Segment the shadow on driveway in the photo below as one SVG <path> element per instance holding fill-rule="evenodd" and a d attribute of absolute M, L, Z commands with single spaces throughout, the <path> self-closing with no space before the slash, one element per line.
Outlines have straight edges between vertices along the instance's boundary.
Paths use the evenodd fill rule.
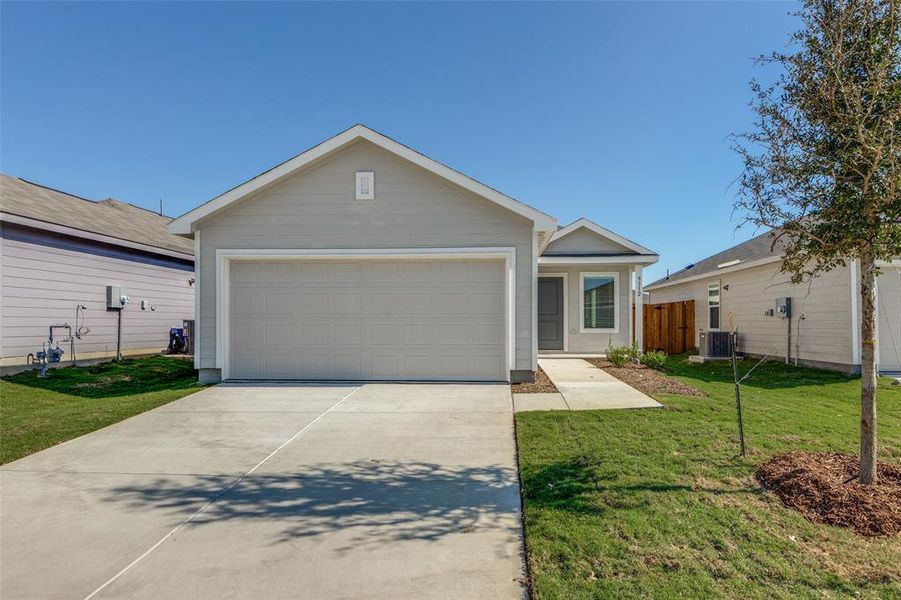
<path fill-rule="evenodd" d="M 273 543 L 319 536 L 337 531 L 352 532 L 350 543 L 336 550 L 346 551 L 355 546 L 405 540 L 435 541 L 445 536 L 469 533 L 476 530 L 518 528 L 519 499 L 516 474 L 513 469 L 497 466 L 456 468 L 421 462 L 406 463 L 372 460 L 338 464 L 320 464 L 302 467 L 302 472 L 287 474 L 254 474 L 238 484 L 190 522 L 195 527 L 231 521 L 267 521 L 276 524 Z M 137 510 L 152 508 L 183 512 L 186 519 L 196 510 L 197 505 L 214 496 L 233 482 L 234 476 L 200 476 L 186 483 L 184 478 L 160 478 L 147 484 L 124 486 L 110 490 L 107 502 L 125 502 Z"/>

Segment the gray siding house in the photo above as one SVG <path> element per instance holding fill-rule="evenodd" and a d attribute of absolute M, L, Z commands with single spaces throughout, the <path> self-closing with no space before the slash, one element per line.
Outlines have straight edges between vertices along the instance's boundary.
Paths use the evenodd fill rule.
<path fill-rule="evenodd" d="M 771 233 L 765 233 L 705 259 L 644 287 L 653 304 L 687 300 L 695 300 L 695 341 L 700 344 L 700 332 L 736 329 L 741 349 L 750 354 L 786 358 L 804 364 L 854 373 L 860 372 L 860 317 L 858 297 L 858 265 L 852 261 L 847 267 L 835 269 L 801 285 L 792 285 L 787 275 L 780 272 L 781 246 L 772 247 Z M 877 362 L 881 372 L 901 372 L 901 260 L 880 263 L 881 273 L 877 281 Z M 791 297 L 791 317 L 783 318 L 775 311 L 776 299 Z"/>
<path fill-rule="evenodd" d="M 472 380 L 501 381 L 533 378 L 539 349 L 558 352 L 603 352 L 610 343 L 626 343 L 631 333 L 632 280 L 640 281 L 641 268 L 658 260 L 654 253 L 584 219 L 560 230 L 555 218 L 519 202 L 362 125 L 357 125 L 175 219 L 168 230 L 193 239 L 197 264 L 197 347 L 194 359 L 204 381 L 224 379 Z"/>
<path fill-rule="evenodd" d="M 131 301 L 122 312 L 122 346 L 124 355 L 156 354 L 167 347 L 169 327 L 180 327 L 184 319 L 193 319 L 193 243 L 167 231 L 169 218 L 116 200 L 92 201 L 6 175 L 0 175 L 0 330 L 0 368 L 7 372 L 22 369 L 29 354 L 40 350 L 49 337 L 49 325 L 67 324 L 80 336 L 59 345 L 65 351 L 62 364 L 71 364 L 73 348 L 78 360 L 114 358 L 117 340 L 117 311 L 106 311 L 106 287 L 125 286 Z M 65 335 L 65 330 L 56 330 L 55 339 Z"/>

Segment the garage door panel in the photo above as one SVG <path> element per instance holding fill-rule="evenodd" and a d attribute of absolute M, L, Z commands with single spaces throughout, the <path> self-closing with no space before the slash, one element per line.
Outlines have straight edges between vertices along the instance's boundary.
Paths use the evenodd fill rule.
<path fill-rule="evenodd" d="M 428 293 L 418 293 L 412 292 L 401 296 L 402 300 L 403 312 L 408 313 L 431 314 L 433 310 L 432 307 L 432 299 Z"/>
<path fill-rule="evenodd" d="M 505 346 L 504 262 L 497 260 L 410 260 L 406 261 L 336 261 L 284 262 L 278 270 L 263 261 L 235 261 L 231 266 L 231 378 L 326 379 L 430 379 L 495 380 L 504 378 Z"/>
<path fill-rule="evenodd" d="M 373 293 L 369 298 L 367 304 L 368 314 L 398 314 L 401 310 L 401 299 L 397 293 Z"/>
<path fill-rule="evenodd" d="M 301 293 L 301 312 L 307 314 L 329 314 L 329 294 L 320 292 L 321 293 Z"/>
<path fill-rule="evenodd" d="M 433 263 L 422 261 L 405 261 L 401 263 L 403 275 L 403 280 L 405 283 L 426 282 L 431 282 L 437 278 L 432 275 Z"/>

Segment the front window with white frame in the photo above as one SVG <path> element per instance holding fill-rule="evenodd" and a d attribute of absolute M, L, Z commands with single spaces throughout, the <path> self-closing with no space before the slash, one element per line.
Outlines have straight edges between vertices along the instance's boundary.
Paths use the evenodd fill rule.
<path fill-rule="evenodd" d="M 721 288 L 719 280 L 708 283 L 707 291 L 708 313 L 708 329 L 717 331 L 720 327 L 720 322 Z"/>
<path fill-rule="evenodd" d="M 618 332 L 617 318 L 618 312 L 618 273 L 581 273 L 581 284 L 582 297 L 581 306 L 581 332 Z"/>

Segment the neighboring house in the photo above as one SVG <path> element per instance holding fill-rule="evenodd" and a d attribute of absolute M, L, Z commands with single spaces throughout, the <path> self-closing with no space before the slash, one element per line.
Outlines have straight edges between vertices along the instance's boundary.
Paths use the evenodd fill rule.
<path fill-rule="evenodd" d="M 48 342 L 50 324 L 68 324 L 74 334 L 79 327 L 81 335 L 73 341 L 77 359 L 104 359 L 115 356 L 117 340 L 117 311 L 107 311 L 106 286 L 124 286 L 131 300 L 122 313 L 122 348 L 125 355 L 157 353 L 167 348 L 170 327 L 181 327 L 184 319 L 193 319 L 193 243 L 167 231 L 170 218 L 116 200 L 92 201 L 6 175 L 0 175 L 0 223 L 2 227 L 2 251 L 0 255 L 0 365 L 6 373 L 26 364 L 26 357 L 40 350 Z M 67 342 L 58 344 L 64 351 L 63 364 L 71 363 L 73 346 Z M 55 340 L 65 337 L 65 329 L 54 331 Z"/>
<path fill-rule="evenodd" d="M 695 340 L 698 345 L 700 332 L 736 329 L 741 350 L 749 354 L 786 358 L 804 364 L 855 373 L 860 371 L 860 321 L 858 281 L 859 267 L 856 262 L 820 275 L 807 284 L 791 285 L 788 275 L 779 272 L 782 248 L 778 243 L 773 249 L 771 234 L 765 233 L 687 267 L 644 288 L 653 304 L 685 300 L 695 300 Z M 877 281 L 877 362 L 882 372 L 901 372 L 901 260 L 880 264 L 882 272 Z M 776 299 L 791 297 L 791 319 L 781 318 L 776 309 Z"/>
<path fill-rule="evenodd" d="M 556 220 L 359 124 L 177 218 L 170 225 L 170 232 L 194 238 L 198 280 L 196 308 L 198 335 L 195 362 L 204 381 L 224 379 L 465 380 L 529 380 L 534 376 L 539 348 L 563 352 L 604 352 L 609 344 L 626 344 L 631 338 L 631 278 L 659 258 L 652 252 L 584 219 L 558 231 Z"/>

